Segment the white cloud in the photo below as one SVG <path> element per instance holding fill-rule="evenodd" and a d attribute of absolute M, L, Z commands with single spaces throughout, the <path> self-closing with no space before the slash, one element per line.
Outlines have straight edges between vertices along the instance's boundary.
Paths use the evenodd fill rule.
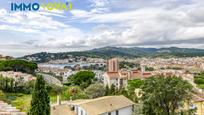
<path fill-rule="evenodd" d="M 203 11 L 203 5 L 197 4 L 192 4 L 188 5 L 185 5 L 171 9 L 166 8 L 162 7 L 150 8 L 145 8 L 129 11 L 96 15 L 86 18 L 82 21 L 89 23 L 105 24 L 112 25 L 107 29 L 103 29 L 103 32 L 98 33 L 91 36 L 90 41 L 94 42 L 98 42 L 98 40 L 102 40 L 102 45 L 110 44 L 111 45 L 121 45 L 136 44 L 140 44 L 153 41 L 166 41 L 168 42 L 174 40 L 188 40 L 198 38 L 204 38 L 204 15 L 202 15 Z M 120 28 L 120 30 L 116 30 L 115 28 Z M 91 43 L 94 44 L 100 44 L 98 43 Z"/>
<path fill-rule="evenodd" d="M 113 8 L 124 8 L 122 3 L 115 0 L 111 1 L 107 0 L 91 0 L 92 5 L 92 9 L 89 10 L 85 9 L 74 9 L 71 11 L 72 17 L 65 17 L 64 12 L 46 12 L 42 11 L 38 12 L 20 13 L 22 12 L 14 13 L 9 13 L 5 10 L 0 10 L 0 24 L 0 30 L 7 30 L 18 31 L 24 33 L 39 33 L 31 38 L 32 42 L 27 40 L 21 41 L 20 45 L 27 47 L 34 51 L 58 51 L 75 49 L 79 50 L 97 47 L 110 46 L 152 46 L 156 47 L 169 46 L 191 47 L 202 48 L 201 43 L 197 42 L 192 43 L 192 40 L 197 39 L 204 39 L 204 16 L 203 14 L 204 10 L 203 6 L 204 6 L 203 2 L 199 0 L 182 0 L 182 2 L 178 0 L 172 0 L 168 1 L 164 0 L 158 0 L 156 1 L 148 0 L 148 3 L 143 0 L 130 0 L 130 2 L 125 2 L 126 7 L 131 7 L 130 9 L 126 8 L 120 11 L 112 11 L 109 5 L 114 6 Z M 60 19 L 72 20 L 74 24 L 77 20 L 78 27 L 71 26 L 53 18 L 54 17 L 60 17 Z M 141 7 L 134 7 L 133 3 L 137 3 Z M 90 25 L 94 24 L 94 27 L 89 27 Z M 80 25 L 81 22 L 85 25 Z M 29 43 L 29 45 L 24 45 Z"/>
<path fill-rule="evenodd" d="M 91 6 L 94 7 L 104 7 L 109 4 L 110 4 L 110 1 L 108 0 L 88 0 L 92 3 Z"/>
<path fill-rule="evenodd" d="M 4 9 L 1 9 L 0 12 L 0 23 L 4 23 L 4 25 L 7 24 L 8 26 L 13 25 L 10 27 L 21 28 L 29 28 L 34 30 L 47 29 L 57 29 L 63 27 L 67 27 L 66 25 L 60 22 L 53 19 L 52 16 L 52 15 L 56 15 L 54 14 L 50 15 L 49 13 L 45 12 L 16 12 L 12 13 L 8 12 Z"/>

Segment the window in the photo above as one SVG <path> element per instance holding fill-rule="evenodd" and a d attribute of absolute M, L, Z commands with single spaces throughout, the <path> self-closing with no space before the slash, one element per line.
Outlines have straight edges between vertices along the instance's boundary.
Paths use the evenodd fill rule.
<path fill-rule="evenodd" d="M 108 115 L 111 115 L 111 112 L 109 112 Z"/>
<path fill-rule="evenodd" d="M 119 111 L 117 109 L 116 111 L 116 115 L 119 115 Z"/>

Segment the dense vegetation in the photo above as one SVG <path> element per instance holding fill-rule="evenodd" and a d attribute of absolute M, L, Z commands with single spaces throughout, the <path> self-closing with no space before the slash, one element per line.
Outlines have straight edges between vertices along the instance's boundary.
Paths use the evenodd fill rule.
<path fill-rule="evenodd" d="M 127 92 L 127 97 L 133 101 L 137 103 L 138 102 L 138 98 L 135 94 L 135 89 L 140 89 L 140 88 L 144 83 L 144 81 L 140 79 L 133 79 L 135 80 L 130 80 L 128 81 Z"/>
<path fill-rule="evenodd" d="M 145 80 L 143 85 L 141 87 L 143 94 L 141 99 L 143 104 L 142 110 L 144 115 L 173 115 L 181 113 L 186 112 L 186 111 L 177 111 L 180 106 L 183 106 L 184 102 L 190 101 L 192 93 L 192 85 L 190 84 L 186 81 L 182 80 L 182 78 L 174 77 L 166 77 L 160 76 L 162 77 L 152 77 Z M 187 111 L 188 112 L 190 112 L 191 111 Z"/>
<path fill-rule="evenodd" d="M 128 68 L 126 69 L 131 68 L 139 68 L 140 66 L 140 64 L 130 62 L 124 61 L 120 62 L 119 65 L 120 69 L 124 68 Z"/>
<path fill-rule="evenodd" d="M 12 78 L 11 78 L 0 76 L 0 90 L 1 90 L 8 93 L 21 93 L 30 94 L 32 92 L 34 85 L 34 81 L 24 82 L 20 76 L 19 78 L 15 80 Z"/>
<path fill-rule="evenodd" d="M 154 71 L 154 68 L 153 67 L 149 67 L 145 66 L 145 71 Z"/>
<path fill-rule="evenodd" d="M 196 86 L 202 89 L 204 89 L 204 73 L 201 73 L 197 75 L 194 77 L 194 83 L 195 83 L 198 85 Z"/>
<path fill-rule="evenodd" d="M 204 50 L 200 49 L 196 49 L 180 48 L 173 47 L 169 48 L 158 48 L 160 49 L 154 48 L 141 48 L 135 47 L 131 48 L 113 47 L 104 47 L 102 48 L 85 51 L 77 52 L 71 52 L 53 53 L 48 53 L 44 52 L 31 55 L 29 55 L 19 58 L 22 59 L 30 59 L 30 57 L 35 58 L 35 59 L 31 61 L 40 62 L 47 62 L 51 60 L 63 59 L 67 59 L 71 57 L 75 57 L 73 58 L 80 57 L 97 57 L 101 58 L 120 57 L 129 58 L 148 57 L 161 57 L 165 58 L 174 57 L 189 57 L 204 56 Z"/>
<path fill-rule="evenodd" d="M 32 95 L 31 107 L 29 113 L 29 115 L 50 115 L 50 99 L 47 91 L 46 84 L 42 76 L 40 74 L 39 76 L 38 74 L 37 79 L 35 83 L 35 87 Z"/>
<path fill-rule="evenodd" d="M 81 87 L 83 89 L 87 87 L 92 83 L 93 83 L 94 77 L 95 79 L 95 74 L 91 71 L 81 71 L 69 77 L 68 78 L 68 82 L 72 85 L 77 85 Z"/>
<path fill-rule="evenodd" d="M 0 71 L 18 71 L 26 73 L 33 74 L 37 68 L 37 64 L 35 63 L 22 60 L 1 60 L 0 63 Z"/>
<path fill-rule="evenodd" d="M 85 89 L 85 94 L 91 99 L 104 96 L 105 94 L 105 89 L 103 85 L 104 84 L 91 84 L 90 86 Z"/>

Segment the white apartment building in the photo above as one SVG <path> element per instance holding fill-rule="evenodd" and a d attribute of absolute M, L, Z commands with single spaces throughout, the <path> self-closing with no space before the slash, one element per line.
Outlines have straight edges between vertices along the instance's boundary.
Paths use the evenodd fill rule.
<path fill-rule="evenodd" d="M 51 112 L 52 115 L 89 115 L 132 115 L 133 111 L 133 107 L 134 103 L 127 98 L 123 96 L 104 96 L 106 97 L 102 97 L 94 99 L 81 100 L 77 100 L 70 103 L 69 102 L 69 106 L 63 105 L 59 105 L 55 107 L 52 107 Z"/>

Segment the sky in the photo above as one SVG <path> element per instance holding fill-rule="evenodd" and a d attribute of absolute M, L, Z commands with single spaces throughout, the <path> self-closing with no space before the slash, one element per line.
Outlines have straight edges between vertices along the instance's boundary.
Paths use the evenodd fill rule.
<path fill-rule="evenodd" d="M 16 57 L 39 52 L 60 52 L 79 51 L 108 46 L 127 47 L 156 47 L 154 48 L 167 47 L 198 48 L 204 49 L 204 0 L 71 0 L 74 8 L 70 11 L 65 11 L 55 10 L 51 11 L 40 9 L 39 11 L 31 12 L 32 11 L 24 12 L 15 12 L 10 10 L 10 5 L 12 1 L 13 3 L 20 2 L 28 2 L 32 3 L 37 2 L 43 3 L 52 2 L 65 2 L 65 0 L 2 0 L 0 3 L 0 54 L 14 56 Z"/>

